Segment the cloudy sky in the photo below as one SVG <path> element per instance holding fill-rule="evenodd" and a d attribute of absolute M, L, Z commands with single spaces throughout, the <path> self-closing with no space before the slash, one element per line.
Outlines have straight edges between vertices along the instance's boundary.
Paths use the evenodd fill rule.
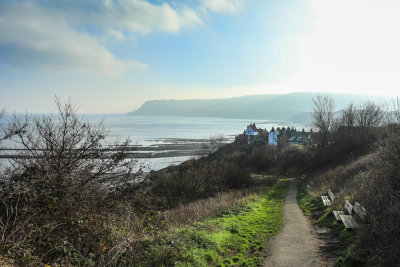
<path fill-rule="evenodd" d="M 122 113 L 136 109 L 146 100 L 157 99 L 182 99 L 228 97 L 254 94 L 295 92 L 299 91 L 338 92 L 389 95 L 400 95 L 400 0 L 183 0 L 179 1 L 153 0 L 0 0 L 0 105 L 10 111 L 49 112 L 54 108 L 53 99 L 55 95 L 63 99 L 70 97 L 81 106 L 80 112 L 97 113 Z"/>

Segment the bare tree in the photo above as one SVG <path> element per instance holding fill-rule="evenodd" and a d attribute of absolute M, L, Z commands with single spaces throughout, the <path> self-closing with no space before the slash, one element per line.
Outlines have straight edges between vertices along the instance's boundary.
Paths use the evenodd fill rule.
<path fill-rule="evenodd" d="M 385 123 L 388 124 L 399 123 L 400 121 L 400 99 L 397 97 L 396 99 L 389 103 L 385 103 L 383 106 L 385 117 L 384 115 Z"/>
<path fill-rule="evenodd" d="M 394 102 L 394 110 L 395 118 L 396 118 L 398 123 L 400 123 L 400 100 L 398 96 Z"/>
<path fill-rule="evenodd" d="M 351 103 L 345 108 L 347 109 L 343 110 L 341 116 L 340 121 L 340 125 L 343 126 L 354 126 L 356 125 L 357 117 L 357 109 L 355 104 Z"/>
<path fill-rule="evenodd" d="M 377 127 L 381 125 L 382 122 L 384 117 L 382 116 L 384 115 L 381 106 L 369 101 L 365 103 L 360 105 L 358 109 L 357 124 L 359 126 L 363 128 Z"/>
<path fill-rule="evenodd" d="M 33 168 L 41 173 L 42 182 L 52 188 L 57 188 L 57 192 L 80 192 L 94 187 L 98 189 L 102 186 L 110 186 L 131 180 L 137 161 L 127 159 L 127 147 L 129 140 L 114 143 L 109 146 L 105 146 L 105 138 L 108 133 L 102 122 L 96 125 L 91 124 L 88 120 L 77 115 L 77 107 L 70 103 L 62 104 L 57 98 L 56 103 L 58 110 L 58 115 L 26 116 L 22 119 L 15 119 L 14 124 L 19 130 L 23 127 L 24 131 L 18 131 L 13 139 L 18 149 L 22 147 L 23 151 L 13 163 L 14 173 L 22 174 Z"/>
<path fill-rule="evenodd" d="M 10 121 L 5 119 L 6 115 L 6 113 L 5 109 L 1 109 L 3 110 L 0 110 L 0 145 L 1 145 L 3 141 L 10 139 L 14 136 L 23 131 L 24 129 L 27 125 L 22 123 L 19 124 L 19 128 L 15 123 L 15 119 L 16 117 L 15 113 L 13 117 L 15 118 Z"/>
<path fill-rule="evenodd" d="M 323 147 L 327 145 L 329 141 L 330 137 L 330 132 L 333 126 L 334 122 L 334 103 L 333 99 L 327 96 L 318 96 L 315 98 L 313 98 L 313 105 L 314 103 L 313 112 L 313 126 L 317 132 L 317 137 L 321 146 Z"/>
<path fill-rule="evenodd" d="M 203 143 L 201 147 L 200 154 L 202 156 L 207 156 L 217 151 L 220 147 L 224 145 L 226 140 L 224 136 L 222 134 L 218 134 L 216 135 L 212 135 L 207 143 Z"/>

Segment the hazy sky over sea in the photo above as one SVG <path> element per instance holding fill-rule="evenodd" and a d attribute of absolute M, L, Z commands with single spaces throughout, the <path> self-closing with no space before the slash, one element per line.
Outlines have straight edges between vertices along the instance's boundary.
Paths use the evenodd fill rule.
<path fill-rule="evenodd" d="M 0 0 L 0 106 L 6 107 L 8 111 L 48 112 L 54 110 L 53 99 L 55 95 L 64 99 L 70 97 L 81 106 L 80 112 L 125 112 L 135 109 L 147 99 L 180 99 L 229 97 L 253 94 L 284 93 L 299 91 L 335 92 L 388 95 L 397 95 L 400 90 L 399 72 L 400 68 L 400 1 L 394 0 L 187 0 L 180 1 L 140 0 Z"/>

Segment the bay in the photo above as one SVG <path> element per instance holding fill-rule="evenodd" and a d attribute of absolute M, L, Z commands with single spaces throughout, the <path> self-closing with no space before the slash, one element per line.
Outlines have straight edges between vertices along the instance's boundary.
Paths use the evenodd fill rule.
<path fill-rule="evenodd" d="M 243 133 L 249 123 L 255 123 L 258 128 L 270 130 L 273 127 L 285 127 L 289 126 L 301 129 L 304 125 L 295 124 L 281 121 L 242 119 L 214 118 L 204 117 L 179 117 L 157 116 L 129 116 L 125 114 L 91 114 L 85 116 L 93 123 L 97 123 L 103 121 L 104 125 L 110 130 L 109 140 L 114 140 L 120 138 L 130 138 L 133 144 L 136 144 L 139 152 L 147 153 L 145 161 L 149 164 L 150 169 L 156 170 L 164 168 L 171 164 L 178 164 L 192 157 L 195 157 L 202 144 L 206 142 L 213 136 L 224 136 L 228 142 L 232 142 L 236 136 Z"/>
<path fill-rule="evenodd" d="M 299 131 L 305 126 L 296 124 L 280 121 L 245 119 L 238 119 L 199 117 L 181 117 L 159 116 L 131 116 L 124 114 L 81 114 L 84 118 L 88 119 L 90 123 L 95 124 L 102 122 L 108 131 L 106 142 L 111 143 L 117 140 L 122 140 L 129 138 L 134 149 L 132 156 L 148 166 L 147 170 L 158 170 L 166 167 L 172 164 L 176 165 L 191 158 L 196 157 L 203 144 L 208 142 L 211 136 L 223 136 L 227 142 L 233 142 L 236 136 L 243 133 L 249 123 L 255 123 L 258 128 L 269 130 L 273 127 L 296 127 Z M 6 141 L 2 146 L 8 146 Z"/>

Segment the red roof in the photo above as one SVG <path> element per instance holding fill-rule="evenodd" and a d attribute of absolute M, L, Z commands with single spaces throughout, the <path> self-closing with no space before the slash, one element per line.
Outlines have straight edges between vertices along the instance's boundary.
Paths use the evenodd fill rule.
<path fill-rule="evenodd" d="M 250 125 L 250 126 L 254 132 L 258 132 L 258 130 L 254 125 Z"/>

